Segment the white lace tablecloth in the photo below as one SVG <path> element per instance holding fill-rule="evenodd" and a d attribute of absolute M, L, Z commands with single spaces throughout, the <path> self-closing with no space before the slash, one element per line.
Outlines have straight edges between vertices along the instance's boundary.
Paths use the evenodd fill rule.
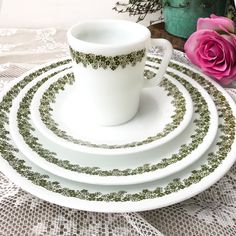
<path fill-rule="evenodd" d="M 123 235 L 135 236 L 140 235 L 155 235 L 208 236 L 217 235 L 236 236 L 236 165 L 234 165 L 228 173 L 216 184 L 209 189 L 198 195 L 184 202 L 165 208 L 139 213 L 117 214 L 110 214 L 92 213 L 70 209 L 55 205 L 39 199 L 25 192 L 8 180 L 7 177 L 0 173 L 0 236 L 33 235 L 110 235 L 114 236 Z M 25 29 L 0 29 L 0 90 L 11 80 L 37 65 L 67 55 L 68 51 L 65 36 L 65 31 L 52 28 L 32 30 Z M 174 58 L 186 63 L 187 61 L 182 53 L 175 51 Z M 232 88 L 226 90 L 236 99 L 236 91 Z"/>

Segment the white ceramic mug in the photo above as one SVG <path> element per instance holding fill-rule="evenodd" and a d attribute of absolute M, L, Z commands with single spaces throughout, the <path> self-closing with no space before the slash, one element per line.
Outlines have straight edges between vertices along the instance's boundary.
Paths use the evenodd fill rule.
<path fill-rule="evenodd" d="M 73 62 L 73 70 L 75 77 L 75 88 L 78 93 L 78 98 L 85 105 L 86 114 L 89 119 L 93 119 L 96 123 L 105 126 L 118 125 L 128 121 L 134 117 L 138 110 L 141 91 L 143 87 L 157 86 L 161 80 L 166 70 L 172 54 L 172 46 L 169 41 L 162 39 L 151 39 L 150 31 L 145 27 L 137 23 L 121 20 L 91 20 L 78 23 L 70 28 L 67 33 L 68 41 Z M 151 80 L 144 80 L 144 70 L 146 58 L 146 51 L 150 46 L 155 47 L 161 47 L 164 51 L 164 56 L 158 72 L 155 78 Z"/>

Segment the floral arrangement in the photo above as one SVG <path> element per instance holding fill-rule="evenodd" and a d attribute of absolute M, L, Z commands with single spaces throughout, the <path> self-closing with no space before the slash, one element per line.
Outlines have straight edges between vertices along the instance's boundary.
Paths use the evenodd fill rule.
<path fill-rule="evenodd" d="M 231 20 L 225 17 L 220 17 L 212 14 L 209 18 L 199 18 L 197 25 L 197 30 L 189 38 L 185 44 L 184 48 L 187 55 L 191 62 L 199 67 L 206 74 L 212 77 L 220 83 L 224 85 L 230 84 L 232 81 L 236 80 L 236 36 L 235 23 Z"/>

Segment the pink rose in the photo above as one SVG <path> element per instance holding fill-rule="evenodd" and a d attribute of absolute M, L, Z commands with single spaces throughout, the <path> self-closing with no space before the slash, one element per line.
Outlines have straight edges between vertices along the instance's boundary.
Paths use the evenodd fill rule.
<path fill-rule="evenodd" d="M 231 20 L 224 17 L 218 17 L 214 15 L 211 15 L 211 19 L 209 18 L 204 19 L 202 18 L 199 19 L 197 27 L 198 30 L 191 35 L 185 44 L 184 48 L 187 55 L 191 62 L 201 68 L 204 73 L 215 78 L 219 82 L 225 85 L 231 83 L 236 77 L 236 35 L 233 34 L 234 30 L 234 25 Z"/>

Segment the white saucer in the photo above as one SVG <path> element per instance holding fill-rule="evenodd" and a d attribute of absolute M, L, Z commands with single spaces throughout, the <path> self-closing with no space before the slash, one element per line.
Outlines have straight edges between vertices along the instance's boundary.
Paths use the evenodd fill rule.
<path fill-rule="evenodd" d="M 9 134 L 9 112 L 12 107 L 12 103 L 22 89 L 37 76 L 62 64 L 68 63 L 68 61 L 61 60 L 35 69 L 17 80 L 7 88 L 0 99 L 0 113 L 1 117 L 0 124 L 1 131 L 0 144 L 1 148 L 0 169 L 7 177 L 18 185 L 23 189 L 40 198 L 62 206 L 83 210 L 101 212 L 129 212 L 149 210 L 168 206 L 179 202 L 189 198 L 203 191 L 219 180 L 230 168 L 236 160 L 236 108 L 235 104 L 228 94 L 217 84 L 192 68 L 176 62 L 172 62 L 169 66 L 189 75 L 202 85 L 212 97 L 219 111 L 220 123 L 216 139 L 208 151 L 197 162 L 180 172 L 174 175 L 164 179 L 139 185 L 123 186 L 101 186 L 81 184 L 55 176 L 41 169 L 30 162 L 16 147 Z M 191 79 L 189 85 L 191 88 Z"/>
<path fill-rule="evenodd" d="M 64 147 L 70 150 L 99 155 L 124 155 L 141 152 L 163 145 L 172 140 L 184 131 L 191 120 L 193 110 L 191 98 L 185 88 L 179 82 L 174 79 L 170 78 L 161 82 L 160 87 L 142 90 L 141 102 L 139 110 L 135 118 L 128 122 L 119 126 L 105 127 L 97 125 L 90 121 L 87 116 L 83 114 L 82 104 L 78 101 L 78 91 L 73 87 L 74 77 L 71 69 L 65 73 L 63 79 L 61 74 L 49 80 L 42 85 L 35 94 L 30 107 L 32 120 L 35 126 L 43 135 L 56 144 Z M 146 69 L 146 76 L 155 72 L 152 68 Z"/>
<path fill-rule="evenodd" d="M 53 143 L 47 139 L 39 132 L 35 128 L 30 119 L 30 104 L 35 93 L 42 84 L 48 80 L 53 80 L 54 72 L 51 76 L 37 77 L 22 90 L 15 100 L 10 116 L 10 128 L 13 139 L 24 155 L 37 165 L 52 173 L 75 181 L 93 184 L 112 185 L 126 185 L 142 183 L 166 177 L 181 170 L 195 161 L 206 151 L 213 141 L 217 130 L 218 122 L 218 117 L 215 106 L 207 92 L 203 89 L 196 82 L 191 81 L 194 91 L 188 88 L 194 98 L 195 106 L 194 116 L 191 123 L 179 137 L 160 147 L 144 152 L 125 155 L 100 155 L 86 154 L 68 150 Z M 58 69 L 58 74 L 55 78 L 62 77 L 70 72 L 67 70 L 60 72 L 64 67 Z M 183 81 L 191 79 L 180 74 Z"/>

